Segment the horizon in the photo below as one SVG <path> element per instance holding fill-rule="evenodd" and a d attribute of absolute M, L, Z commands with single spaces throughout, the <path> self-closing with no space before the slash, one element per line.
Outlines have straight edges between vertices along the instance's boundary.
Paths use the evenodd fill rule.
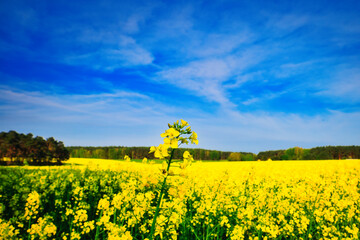
<path fill-rule="evenodd" d="M 180 3 L 163 1 L 103 1 L 98 3 L 85 1 L 67 2 L 36 2 L 20 0 L 0 3 L 0 89 L 0 131 L 16 131 L 46 138 L 53 137 L 68 146 L 153 146 L 163 142 L 159 135 L 167 129 L 167 124 L 184 118 L 198 135 L 199 145 L 187 145 L 183 147 L 236 152 L 257 152 L 292 148 L 296 146 L 306 149 L 321 146 L 357 146 L 360 142 L 360 1 L 303 1 L 299 3 L 284 1 L 273 4 L 267 1 L 240 2 L 236 1 L 185 1 Z"/>

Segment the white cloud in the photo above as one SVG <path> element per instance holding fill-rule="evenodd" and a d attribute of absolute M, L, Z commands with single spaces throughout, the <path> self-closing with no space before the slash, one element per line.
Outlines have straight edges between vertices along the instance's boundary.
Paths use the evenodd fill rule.
<path fill-rule="evenodd" d="M 138 93 L 134 92 L 122 91 L 116 91 L 113 93 L 102 93 L 96 94 L 78 95 L 72 95 L 73 98 L 111 98 L 109 99 L 118 98 L 131 98 L 135 97 L 136 98 L 149 99 L 149 97 L 143 94 Z"/>
<path fill-rule="evenodd" d="M 138 33 L 141 29 L 142 25 L 150 18 L 154 9 L 160 5 L 154 1 L 146 1 L 146 3 L 140 5 L 135 8 L 132 6 L 129 14 L 125 20 L 119 23 L 121 27 L 123 32 L 127 34 L 133 34 Z"/>
<path fill-rule="evenodd" d="M 309 17 L 304 15 L 292 14 L 288 14 L 286 15 L 280 15 L 276 16 L 276 15 L 271 17 L 267 24 L 268 27 L 276 28 L 280 30 L 291 31 L 303 26 L 309 22 Z"/>
<path fill-rule="evenodd" d="M 63 56 L 63 61 L 68 64 L 77 65 L 84 65 L 91 68 L 109 71 L 113 71 L 115 69 L 123 67 L 128 67 L 140 65 L 147 65 L 152 63 L 154 59 L 151 53 L 138 44 L 135 39 L 125 35 L 116 35 L 104 33 L 103 37 L 93 37 L 93 34 L 98 35 L 94 33 L 86 36 L 82 41 L 85 44 L 98 44 L 102 39 L 106 39 L 109 43 L 99 48 L 94 48 L 90 47 L 86 53 L 82 54 L 73 54 L 71 55 L 67 54 Z"/>
<path fill-rule="evenodd" d="M 219 33 L 212 33 L 208 34 L 195 32 L 191 35 L 193 36 L 192 41 L 186 49 L 186 54 L 193 57 L 205 58 L 217 57 L 221 56 L 225 54 L 229 54 L 236 49 L 246 43 L 249 43 L 253 38 L 253 34 L 249 31 L 242 31 L 244 32 L 231 33 L 227 34 Z"/>
<path fill-rule="evenodd" d="M 159 19 L 156 23 L 156 28 L 154 29 L 157 36 L 157 38 L 170 38 L 193 34 L 193 25 L 194 25 L 192 16 L 194 12 L 193 6 L 187 5 L 180 8 L 171 9 L 173 8 L 168 9 L 168 12 Z"/>
<path fill-rule="evenodd" d="M 270 54 L 271 50 L 264 50 L 259 47 L 252 47 L 243 51 L 239 51 L 216 58 L 206 58 L 199 60 L 193 61 L 183 66 L 176 67 L 165 69 L 159 72 L 155 80 L 156 81 L 164 81 L 179 87 L 193 92 L 198 96 L 202 96 L 211 101 L 221 104 L 222 107 L 231 108 L 237 106 L 229 99 L 227 90 L 231 88 L 239 87 L 240 83 L 240 80 L 233 83 L 226 83 L 230 78 L 237 75 L 241 75 L 246 69 L 262 61 L 267 56 Z M 243 82 L 249 78 L 242 78 Z"/>
<path fill-rule="evenodd" d="M 38 92 L 18 92 L 10 90 L 2 89 L 0 89 L 0 98 L 4 101 L 11 102 L 9 103 L 15 104 L 17 103 L 24 104 L 30 108 L 34 106 L 42 106 L 58 108 L 74 111 L 79 111 L 81 110 L 75 108 L 71 105 L 67 105 L 59 103 L 55 101 L 53 101 L 53 97 L 46 98 L 42 97 L 42 94 Z"/>
<path fill-rule="evenodd" d="M 130 108 L 126 106 L 138 101 L 149 100 L 148 96 L 134 92 L 119 90 L 112 93 L 106 93 L 82 95 L 51 95 L 38 92 L 32 92 L 16 90 L 0 89 L 0 98 L 5 105 L 28 109 L 51 109 L 51 111 L 65 111 L 68 113 L 78 113 L 92 115 L 102 114 L 104 109 L 107 109 L 112 102 L 116 102 L 123 107 Z"/>
<path fill-rule="evenodd" d="M 243 105 L 250 105 L 254 103 L 256 103 L 260 101 L 261 101 L 261 99 L 257 97 L 253 97 L 251 98 L 250 98 L 242 102 Z"/>
<path fill-rule="evenodd" d="M 188 65 L 167 70 L 161 72 L 160 75 L 176 84 L 178 79 L 185 81 L 188 79 L 223 79 L 229 76 L 230 70 L 226 62 L 222 60 L 218 59 L 210 59 L 208 60 L 203 60 L 191 62 Z"/>
<path fill-rule="evenodd" d="M 277 69 L 274 70 L 274 73 L 275 77 L 280 78 L 285 78 L 299 74 L 305 74 L 310 68 L 311 70 L 314 64 L 319 64 L 320 62 L 320 60 L 311 60 L 309 61 L 302 62 L 296 63 L 291 63 L 293 62 L 283 64 Z"/>
<path fill-rule="evenodd" d="M 233 89 L 241 87 L 241 86 L 247 82 L 258 80 L 260 78 L 262 78 L 263 71 L 255 71 L 257 72 L 252 72 L 244 74 L 237 75 L 235 78 L 230 81 L 228 81 L 224 84 L 224 88 L 229 89 Z"/>
<path fill-rule="evenodd" d="M 225 62 L 221 60 L 215 59 L 210 60 L 196 61 L 192 62 L 186 66 L 174 68 L 162 71 L 157 74 L 162 79 L 178 87 L 192 91 L 199 96 L 203 96 L 212 101 L 222 104 L 228 104 L 229 102 L 224 93 L 221 86 L 221 82 L 225 80 L 230 74 L 230 70 Z"/>
<path fill-rule="evenodd" d="M 225 61 L 227 62 L 229 67 L 232 71 L 234 76 L 235 75 L 242 74 L 244 70 L 259 63 L 273 54 L 278 50 L 275 48 L 270 49 L 270 47 L 269 46 L 265 46 L 251 45 L 253 46 L 247 48 L 243 50 L 240 50 L 231 54 L 230 54 L 225 57 Z"/>
<path fill-rule="evenodd" d="M 322 90 L 320 90 L 317 94 L 321 96 L 332 97 L 335 102 L 340 101 L 348 101 L 354 103 L 360 102 L 360 97 L 359 93 L 360 85 L 360 71 L 358 68 L 354 68 L 345 66 L 340 66 L 340 69 L 336 70 L 337 72 L 333 79 L 329 79 L 324 85 L 320 86 Z"/>

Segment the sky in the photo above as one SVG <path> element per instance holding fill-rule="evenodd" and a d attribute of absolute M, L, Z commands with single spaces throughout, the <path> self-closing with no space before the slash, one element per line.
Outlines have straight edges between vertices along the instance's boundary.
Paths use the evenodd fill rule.
<path fill-rule="evenodd" d="M 36 1 L 2 0 L 0 7 L 0 132 L 14 130 L 20 133 L 32 133 L 36 136 L 53 137 L 68 146 L 152 146 L 162 143 L 161 133 L 167 129 L 167 123 L 182 119 L 186 120 L 198 135 L 199 145 L 193 147 L 226 151 L 238 151 L 253 152 L 290 148 L 296 146 L 306 148 L 331 145 L 360 145 L 360 1 L 174 1 L 110 1 Z"/>

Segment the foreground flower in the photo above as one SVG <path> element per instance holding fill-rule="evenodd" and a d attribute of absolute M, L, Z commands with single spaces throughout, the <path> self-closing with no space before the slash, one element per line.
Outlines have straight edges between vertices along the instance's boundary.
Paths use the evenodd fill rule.
<path fill-rule="evenodd" d="M 196 133 L 191 131 L 191 128 L 187 122 L 182 119 L 180 124 L 178 120 L 172 124 L 168 124 L 169 129 L 168 129 L 163 133 L 159 136 L 163 137 L 164 144 L 159 144 L 159 147 L 152 146 L 150 149 L 150 153 L 154 153 L 154 158 L 165 159 L 167 160 L 163 162 L 161 171 L 164 175 L 163 184 L 162 182 L 161 190 L 157 202 L 157 204 L 152 224 L 150 232 L 150 240 L 154 239 L 155 236 L 159 234 L 158 231 L 155 231 L 156 227 L 156 220 L 159 214 L 161 202 L 163 196 L 165 191 L 165 186 L 167 178 L 171 173 L 170 168 L 173 156 L 174 150 L 182 144 L 188 144 L 190 140 L 192 144 L 193 143 L 198 144 L 197 135 Z M 185 151 L 183 155 L 183 161 L 180 165 L 180 168 L 183 169 L 190 165 L 193 159 L 193 158 L 188 151 Z M 187 125 L 188 127 L 184 129 Z M 160 232 L 161 239 L 162 237 Z"/>

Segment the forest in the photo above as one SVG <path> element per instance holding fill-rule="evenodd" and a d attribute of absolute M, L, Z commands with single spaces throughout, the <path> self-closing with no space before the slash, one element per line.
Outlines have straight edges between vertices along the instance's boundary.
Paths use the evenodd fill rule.
<path fill-rule="evenodd" d="M 258 152 L 257 159 L 264 160 L 270 159 L 275 160 L 315 160 L 338 159 L 360 159 L 360 146 L 323 146 L 321 147 L 317 147 L 308 149 L 304 149 L 299 147 L 290 148 L 286 150 L 278 150 Z"/>
<path fill-rule="evenodd" d="M 21 165 L 25 164 L 38 165 L 61 164 L 62 161 L 69 159 L 70 155 L 68 150 L 65 146 L 63 142 L 55 140 L 53 137 L 50 137 L 45 140 L 43 137 L 38 136 L 34 137 L 32 133 L 26 134 L 20 134 L 15 131 L 11 131 L 7 132 L 0 132 L 0 165 L 12 165 L 14 164 Z"/>
<path fill-rule="evenodd" d="M 263 151 L 256 154 L 248 152 L 235 152 L 187 148 L 180 148 L 174 152 L 174 159 L 180 159 L 184 151 L 189 151 L 193 156 L 195 160 L 209 160 L 218 161 L 222 160 L 239 161 L 272 160 L 315 160 L 338 159 L 360 159 L 360 146 L 327 146 L 323 147 L 317 147 L 309 149 L 304 149 L 300 147 L 295 147 L 284 150 Z M 116 146 L 106 147 L 85 147 L 77 146 L 75 147 L 67 147 L 70 152 L 70 156 L 76 158 L 90 158 L 113 159 L 123 159 L 126 154 L 132 159 L 141 159 L 145 157 L 149 159 L 154 159 L 153 153 L 149 153 L 149 147 L 128 147 L 122 146 L 114 147 Z"/>
<path fill-rule="evenodd" d="M 113 159 L 124 159 L 125 155 L 129 156 L 132 159 L 142 159 L 145 157 L 149 159 L 154 159 L 153 153 L 149 153 L 149 147 L 129 147 L 121 146 L 99 147 L 87 147 L 76 146 L 72 147 L 67 147 L 70 153 L 70 157 L 77 158 L 90 158 Z M 245 159 L 250 161 L 255 160 L 256 154 L 244 152 L 236 153 L 224 151 L 210 150 L 194 148 L 179 148 L 174 153 L 174 159 L 181 159 L 184 152 L 187 151 L 193 156 L 195 160 L 213 160 L 217 161 L 222 160 L 232 160 L 234 161 L 245 160 Z"/>

